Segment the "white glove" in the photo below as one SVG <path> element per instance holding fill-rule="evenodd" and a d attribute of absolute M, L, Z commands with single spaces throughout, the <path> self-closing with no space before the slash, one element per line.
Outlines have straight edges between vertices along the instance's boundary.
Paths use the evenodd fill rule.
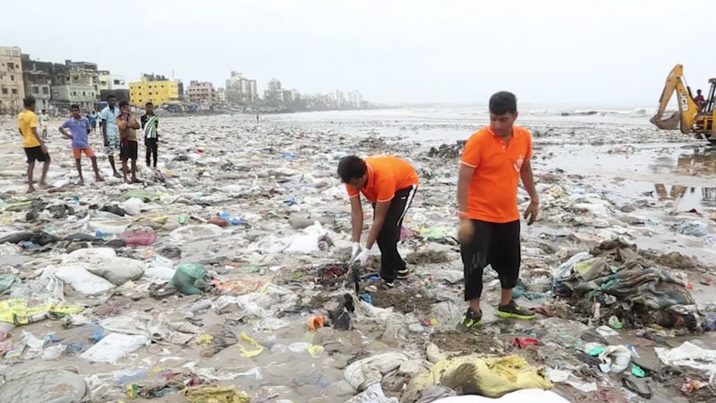
<path fill-rule="evenodd" d="M 354 242 L 352 245 L 352 250 L 350 260 L 353 261 L 358 255 L 361 250 L 360 244 L 358 242 Z"/>
<path fill-rule="evenodd" d="M 359 262 L 364 267 L 367 262 L 368 258 L 370 254 L 370 250 L 365 248 L 361 250 L 361 251 L 353 260 L 352 262 Z"/>

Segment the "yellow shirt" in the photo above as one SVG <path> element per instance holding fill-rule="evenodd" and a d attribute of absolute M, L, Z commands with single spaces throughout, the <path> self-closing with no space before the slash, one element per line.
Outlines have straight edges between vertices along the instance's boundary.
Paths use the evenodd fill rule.
<path fill-rule="evenodd" d="M 36 115 L 33 111 L 25 110 L 18 115 L 18 126 L 22 134 L 23 138 L 23 148 L 30 148 L 42 146 L 39 142 L 34 134 L 33 129 L 38 127 L 38 119 Z"/>

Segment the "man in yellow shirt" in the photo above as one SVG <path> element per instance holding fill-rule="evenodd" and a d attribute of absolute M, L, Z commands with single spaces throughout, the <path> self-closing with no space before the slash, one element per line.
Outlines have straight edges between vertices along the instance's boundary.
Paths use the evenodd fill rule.
<path fill-rule="evenodd" d="M 23 147 L 26 153 L 28 166 L 27 173 L 29 186 L 28 193 L 34 192 L 33 175 L 34 171 L 35 161 L 44 162 L 42 174 L 39 184 L 42 187 L 46 187 L 46 176 L 49 168 L 50 160 L 50 156 L 47 148 L 44 142 L 40 137 L 38 133 L 38 118 L 34 112 L 36 103 L 35 97 L 29 96 L 23 99 L 24 107 L 24 111 L 19 114 L 18 119 L 18 128 L 23 140 Z"/>

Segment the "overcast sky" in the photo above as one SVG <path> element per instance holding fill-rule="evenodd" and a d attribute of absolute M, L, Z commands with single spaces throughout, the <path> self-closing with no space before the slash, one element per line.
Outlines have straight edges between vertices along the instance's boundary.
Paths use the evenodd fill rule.
<path fill-rule="evenodd" d="M 716 75 L 716 24 L 716 1 L 565 0 L 543 1 L 419 1 L 374 0 L 140 1 L 47 1 L 3 2 L 0 14 L 0 45 L 16 45 L 35 59 L 57 61 L 66 59 L 89 61 L 135 81 L 143 71 L 172 75 L 186 82 L 194 79 L 210 81 L 221 87 L 232 69 L 258 80 L 260 89 L 274 76 L 286 87 L 309 93 L 357 89 L 368 99 L 379 102 L 440 102 L 483 103 L 494 90 L 511 89 L 521 101 L 536 104 L 571 104 L 577 106 L 655 106 L 667 74 L 676 62 L 685 64 L 685 74 L 693 88 L 706 87 L 707 79 Z"/>

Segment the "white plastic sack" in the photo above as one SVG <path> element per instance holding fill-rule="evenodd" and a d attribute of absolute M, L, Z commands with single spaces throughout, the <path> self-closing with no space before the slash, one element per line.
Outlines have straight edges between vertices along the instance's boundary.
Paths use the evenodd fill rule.
<path fill-rule="evenodd" d="M 276 244 L 271 247 L 271 252 L 276 253 L 284 252 L 287 253 L 310 253 L 319 251 L 319 243 L 328 233 L 317 220 L 313 225 L 303 229 L 300 234 L 296 234 L 289 237 L 280 239 Z"/>
<path fill-rule="evenodd" d="M 716 350 L 712 350 L 704 349 L 690 342 L 685 342 L 680 346 L 672 349 L 656 347 L 655 351 L 658 357 L 664 364 L 672 366 L 684 366 L 707 371 L 709 375 L 716 374 Z"/>
<path fill-rule="evenodd" d="M 100 264 L 110 258 L 116 257 L 116 253 L 114 249 L 110 248 L 82 248 L 63 256 L 62 262 L 66 264 L 83 263 L 83 264 L 96 265 Z"/>
<path fill-rule="evenodd" d="M 132 197 L 119 205 L 122 209 L 124 209 L 127 214 L 134 216 L 141 214 L 141 211 L 144 206 L 143 200 L 136 198 Z"/>
<path fill-rule="evenodd" d="M 114 363 L 128 354 L 140 348 L 145 345 L 148 345 L 150 341 L 148 337 L 143 335 L 131 335 L 115 333 L 110 333 L 89 349 L 82 354 L 81 358 L 94 362 Z"/>
<path fill-rule="evenodd" d="M 129 222 L 121 220 L 91 220 L 88 225 L 91 230 L 113 235 L 117 235 L 122 233 L 126 231 L 129 224 Z"/>
<path fill-rule="evenodd" d="M 553 277 L 554 281 L 559 281 L 568 277 L 572 272 L 576 264 L 587 260 L 592 258 L 593 256 L 587 252 L 580 252 L 571 257 L 570 259 L 559 266 L 552 272 Z"/>
<path fill-rule="evenodd" d="M 501 397 L 496 399 L 471 395 L 455 396 L 438 399 L 432 403 L 492 403 L 496 402 L 503 403 L 523 403 L 527 402 L 532 403 L 568 403 L 570 401 L 553 392 L 540 389 L 525 389 L 506 394 Z"/>
<path fill-rule="evenodd" d="M 135 281 L 140 279 L 144 273 L 144 262 L 122 257 L 112 257 L 105 260 L 102 264 L 89 266 L 87 267 L 88 271 L 105 279 L 117 286 L 121 285 L 129 281 Z"/>
<path fill-rule="evenodd" d="M 356 361 L 349 365 L 344 371 L 344 377 L 356 390 L 361 391 L 373 384 L 381 382 L 383 375 L 393 370 L 398 368 L 410 358 L 405 354 L 400 352 L 389 352 L 387 353 L 379 354 Z"/>
<path fill-rule="evenodd" d="M 103 293 L 115 287 L 112 283 L 101 277 L 93 274 L 86 270 L 84 266 L 79 264 L 61 266 L 54 274 L 58 278 L 64 282 L 71 285 L 76 290 L 81 293 L 88 295 L 94 295 Z"/>

